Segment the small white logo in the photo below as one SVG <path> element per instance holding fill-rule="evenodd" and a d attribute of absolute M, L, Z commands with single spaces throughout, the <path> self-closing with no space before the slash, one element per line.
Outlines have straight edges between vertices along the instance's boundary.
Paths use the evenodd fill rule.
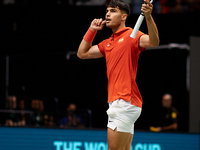
<path fill-rule="evenodd" d="M 110 46 L 110 44 L 106 45 L 109 46 Z"/>

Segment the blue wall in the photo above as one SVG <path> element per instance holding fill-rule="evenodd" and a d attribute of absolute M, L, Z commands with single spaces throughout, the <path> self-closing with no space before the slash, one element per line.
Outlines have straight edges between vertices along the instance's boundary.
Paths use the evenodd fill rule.
<path fill-rule="evenodd" d="M 81 130 L 59 129 L 53 129 L 31 128 L 18 128 L 0 127 L 0 150 L 107 150 L 107 135 L 106 130 Z M 132 146 L 132 150 L 199 150 L 199 134 L 192 134 L 170 133 L 163 133 L 141 132 L 135 132 Z"/>

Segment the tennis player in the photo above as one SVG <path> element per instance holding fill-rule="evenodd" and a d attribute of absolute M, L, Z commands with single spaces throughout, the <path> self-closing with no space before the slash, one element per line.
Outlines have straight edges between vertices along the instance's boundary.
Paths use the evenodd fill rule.
<path fill-rule="evenodd" d="M 101 19 L 95 19 L 92 21 L 90 26 L 79 46 L 77 56 L 82 59 L 91 59 L 96 58 L 105 57 L 106 61 L 107 70 L 108 86 L 108 98 L 109 108 L 107 111 L 108 116 L 107 133 L 108 150 L 130 150 L 134 132 L 134 124 L 140 115 L 142 106 L 142 98 L 137 86 L 136 81 L 136 77 L 138 64 L 139 54 L 143 51 L 148 47 L 155 47 L 159 45 L 159 37 L 157 28 L 151 14 L 152 13 L 153 5 L 147 0 L 143 1 L 147 4 L 142 4 L 141 11 L 143 11 L 145 16 L 148 30 L 148 34 L 138 31 L 135 38 L 131 38 L 130 35 L 133 29 L 125 26 L 125 22 L 130 12 L 130 6 L 126 3 L 119 0 L 112 0 L 108 3 L 106 11 L 105 20 Z M 113 33 L 111 37 L 101 42 L 97 45 L 92 46 L 92 42 L 98 30 L 102 30 L 105 23 L 108 28 L 111 28 Z"/>

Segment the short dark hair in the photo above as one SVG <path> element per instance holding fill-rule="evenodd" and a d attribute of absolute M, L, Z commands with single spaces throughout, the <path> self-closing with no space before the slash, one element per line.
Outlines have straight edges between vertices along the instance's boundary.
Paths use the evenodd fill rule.
<path fill-rule="evenodd" d="M 106 7 L 111 7 L 115 8 L 118 7 L 121 11 L 125 11 L 128 16 L 130 15 L 130 8 L 129 4 L 121 0 L 109 0 L 108 2 L 107 0 Z"/>

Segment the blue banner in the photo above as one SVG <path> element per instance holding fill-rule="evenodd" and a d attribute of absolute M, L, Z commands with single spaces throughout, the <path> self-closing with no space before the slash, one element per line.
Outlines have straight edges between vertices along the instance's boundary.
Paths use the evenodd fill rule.
<path fill-rule="evenodd" d="M 107 150 L 107 130 L 95 130 L 61 129 L 52 129 L 34 128 L 0 127 L 0 150 Z M 141 132 L 135 132 L 132 145 L 132 150 L 199 150 L 199 135 L 197 134 L 168 133 L 163 133 Z"/>

